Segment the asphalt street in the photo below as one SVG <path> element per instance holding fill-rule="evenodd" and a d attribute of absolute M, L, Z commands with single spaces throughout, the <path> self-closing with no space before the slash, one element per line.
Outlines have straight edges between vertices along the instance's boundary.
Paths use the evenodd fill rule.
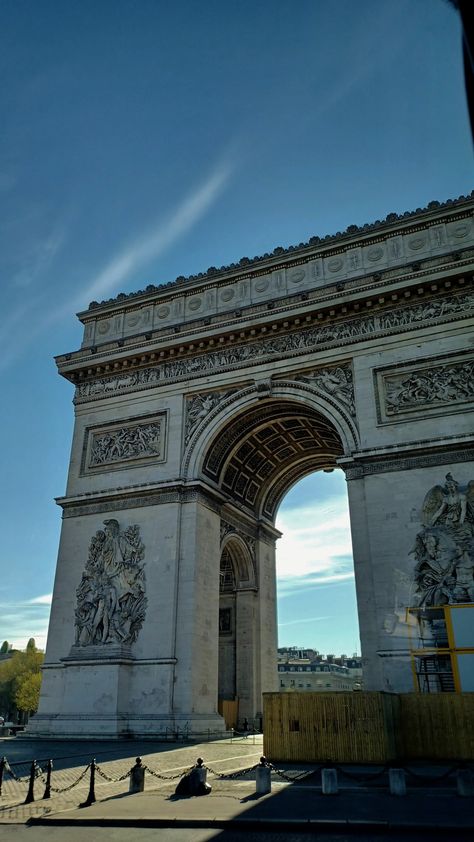
<path fill-rule="evenodd" d="M 356 839 L 361 839 L 365 842 L 386 842 L 391 839 L 395 842 L 421 842 L 425 839 L 433 842 L 452 839 L 452 835 L 440 834 L 432 830 L 427 834 L 418 830 L 411 832 L 390 832 L 385 834 L 356 831 L 346 834 L 328 832 L 314 833 L 310 832 L 294 833 L 264 832 L 247 830 L 241 831 L 230 830 L 226 831 L 192 828 L 141 828 L 61 827 L 57 828 L 43 827 L 30 827 L 22 825 L 6 825 L 1 827 L 2 842 L 63 842 L 67 833 L 68 842 L 89 842 L 92 835 L 95 842 L 130 842 L 131 837 L 138 842 L 352 842 Z M 466 833 L 456 832 L 456 842 L 472 842 L 473 836 L 472 832 Z"/>

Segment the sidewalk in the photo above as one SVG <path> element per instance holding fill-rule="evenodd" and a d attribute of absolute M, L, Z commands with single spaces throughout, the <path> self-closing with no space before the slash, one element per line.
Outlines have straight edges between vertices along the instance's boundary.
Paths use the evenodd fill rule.
<path fill-rule="evenodd" d="M 272 793 L 256 798 L 254 771 L 232 780 L 219 778 L 216 774 L 248 769 L 258 763 L 262 751 L 261 738 L 257 740 L 226 741 L 170 746 L 149 745 L 150 751 L 142 756 L 145 765 L 172 780 L 162 780 L 146 772 L 144 793 L 128 795 L 128 780 L 116 781 L 134 765 L 134 757 L 128 756 L 137 746 L 127 746 L 127 756 L 108 761 L 105 746 L 88 745 L 87 749 L 96 754 L 100 769 L 115 781 L 109 782 L 96 774 L 96 803 L 82 810 L 78 805 L 86 800 L 89 789 L 89 773 L 75 786 L 84 769 L 83 761 L 68 761 L 68 768 L 54 769 L 52 783 L 62 793 L 53 793 L 49 800 L 42 800 L 45 785 L 40 779 L 35 782 L 35 802 L 24 805 L 28 783 L 5 778 L 0 803 L 0 823 L 25 823 L 55 826 L 193 827 L 285 830 L 332 829 L 411 830 L 431 832 L 436 829 L 453 832 L 468 831 L 474 827 L 472 805 L 473 799 L 457 796 L 455 779 L 440 775 L 437 766 L 420 768 L 415 776 L 407 780 L 408 795 L 398 797 L 389 795 L 386 779 L 369 769 L 350 767 L 338 773 L 340 792 L 334 796 L 322 795 L 320 774 L 292 783 L 272 778 Z M 200 755 L 213 772 L 207 773 L 212 789 L 211 795 L 191 798 L 174 799 L 175 787 L 184 770 L 193 765 Z M 292 778 L 305 769 L 283 764 Z M 376 777 L 378 784 L 365 785 L 364 780 Z M 433 781 L 429 786 L 424 783 L 423 774 Z"/>
<path fill-rule="evenodd" d="M 207 827 L 219 829 L 230 827 L 244 829 L 257 828 L 284 831 L 309 828 L 346 829 L 350 827 L 362 829 L 413 829 L 430 831 L 438 829 L 455 832 L 473 828 L 472 799 L 462 798 L 450 793 L 413 793 L 403 797 L 391 796 L 387 793 L 355 789 L 342 791 L 336 796 L 323 796 L 319 787 L 290 784 L 273 784 L 271 794 L 256 798 L 254 782 L 212 782 L 212 793 L 206 796 L 175 800 L 172 795 L 174 788 L 169 786 L 133 795 L 119 795 L 84 808 L 56 813 L 32 820 L 34 824 L 130 827 Z"/>

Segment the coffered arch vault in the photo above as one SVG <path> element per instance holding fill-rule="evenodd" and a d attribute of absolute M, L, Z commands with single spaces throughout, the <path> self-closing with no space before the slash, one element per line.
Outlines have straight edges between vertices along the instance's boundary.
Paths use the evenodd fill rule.
<path fill-rule="evenodd" d="M 188 470 L 219 489 L 234 502 L 258 517 L 264 517 L 274 521 L 279 503 L 286 492 L 297 480 L 316 470 L 330 470 L 337 466 L 337 460 L 350 452 L 356 441 L 356 426 L 347 412 L 334 401 L 320 396 L 316 390 L 300 384 L 282 382 L 269 386 L 265 392 L 257 386 L 243 390 L 205 421 L 190 448 Z"/>

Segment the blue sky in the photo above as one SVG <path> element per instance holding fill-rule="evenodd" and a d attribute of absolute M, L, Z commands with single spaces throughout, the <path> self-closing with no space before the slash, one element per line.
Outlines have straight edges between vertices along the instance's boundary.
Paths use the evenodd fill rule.
<path fill-rule="evenodd" d="M 161 2 L 157 0 L 53 0 L 5 0 L 0 6 L 0 105 L 4 123 L 0 137 L 0 274 L 2 285 L 2 325 L 0 333 L 1 442 L 0 636 L 20 645 L 33 635 L 43 642 L 60 529 L 60 513 L 52 499 L 64 492 L 72 428 L 72 387 L 56 375 L 53 355 L 77 348 L 81 339 L 74 312 L 99 299 L 166 281 L 328 233 L 469 192 L 472 187 L 472 150 L 463 85 L 458 17 L 446 0 L 332 0 L 209 2 Z M 357 638 L 349 543 L 342 530 L 346 523 L 344 478 L 338 473 L 308 479 L 287 498 L 278 516 L 290 549 L 297 543 L 304 563 L 291 581 L 282 540 L 278 558 L 280 642 L 314 646 L 323 651 L 354 651 Z M 329 510 L 337 525 L 338 542 L 316 527 Z M 303 526 L 314 519 L 314 544 Z"/>

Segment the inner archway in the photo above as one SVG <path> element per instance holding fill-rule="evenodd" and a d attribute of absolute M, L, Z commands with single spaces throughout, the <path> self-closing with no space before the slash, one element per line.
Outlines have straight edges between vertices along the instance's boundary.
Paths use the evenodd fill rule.
<path fill-rule="evenodd" d="M 299 394 L 299 400 L 274 396 L 257 399 L 243 409 L 239 407 L 219 423 L 202 460 L 202 477 L 222 494 L 221 519 L 221 541 L 219 561 L 218 691 L 219 709 L 226 719 L 227 725 L 258 720 L 262 709 L 262 692 L 277 689 L 277 641 L 275 547 L 280 534 L 275 527 L 275 519 L 281 500 L 295 483 L 311 474 L 334 471 L 346 451 L 341 431 L 313 397 Z"/>

